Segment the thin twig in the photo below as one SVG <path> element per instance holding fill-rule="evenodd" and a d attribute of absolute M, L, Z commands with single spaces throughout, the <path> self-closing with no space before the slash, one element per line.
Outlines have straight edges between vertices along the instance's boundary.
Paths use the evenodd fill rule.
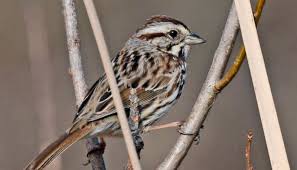
<path fill-rule="evenodd" d="M 195 138 L 198 134 L 209 111 L 215 99 L 217 94 L 214 88 L 215 83 L 220 79 L 224 71 L 232 49 L 239 28 L 239 24 L 238 22 L 234 4 L 232 4 L 226 24 L 218 47 L 214 55 L 213 61 L 205 81 L 196 102 L 195 103 L 191 113 L 185 123 L 182 125 L 181 130 L 182 132 L 175 145 L 162 163 L 159 165 L 158 170 L 170 170 L 177 169 L 180 164 L 186 155 L 192 144 Z"/>
<path fill-rule="evenodd" d="M 251 148 L 253 136 L 252 130 L 249 130 L 247 136 L 247 142 L 245 150 L 246 166 L 246 170 L 253 170 L 253 168 L 251 160 Z"/>
<path fill-rule="evenodd" d="M 82 102 L 86 94 L 87 90 L 87 85 L 86 85 L 82 66 L 81 59 L 80 46 L 80 42 L 77 21 L 77 16 L 75 0 L 62 0 L 62 4 L 64 9 L 64 14 L 65 26 L 67 37 L 67 42 L 69 54 L 70 66 L 70 71 L 72 78 L 75 92 L 76 100 L 76 105 L 79 106 Z M 103 157 L 103 153 L 105 148 L 105 144 L 103 140 L 97 141 L 99 140 L 95 137 L 86 140 L 86 145 L 88 152 L 88 158 L 93 170 L 106 170 Z"/>
<path fill-rule="evenodd" d="M 245 58 L 246 54 L 244 45 L 241 45 L 240 51 L 236 57 L 232 65 L 229 69 L 225 74 L 221 80 L 217 82 L 215 86 L 215 90 L 220 91 L 230 83 L 235 76 L 239 70 Z M 262 12 L 265 2 L 265 0 L 259 0 L 257 3 L 256 8 L 254 13 L 255 23 L 257 25 L 261 16 Z"/>
<path fill-rule="evenodd" d="M 94 5 L 93 0 L 86 0 L 82 1 L 84 2 L 86 9 L 94 34 L 98 49 L 99 49 L 100 55 L 107 78 L 112 94 L 115 106 L 117 111 L 117 115 L 119 120 L 128 152 L 130 160 L 134 170 L 139 170 L 142 168 L 141 167 L 136 150 L 132 136 L 128 122 L 123 105 L 120 94 L 115 77 L 110 59 L 110 57 L 107 46 L 105 42 L 104 36 L 100 23 L 96 10 Z"/>

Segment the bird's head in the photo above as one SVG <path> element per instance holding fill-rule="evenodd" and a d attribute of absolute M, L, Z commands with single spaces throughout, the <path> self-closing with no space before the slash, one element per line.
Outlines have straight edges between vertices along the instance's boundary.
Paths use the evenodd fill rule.
<path fill-rule="evenodd" d="M 154 16 L 146 21 L 146 22 L 142 27 L 137 30 L 134 36 L 139 39 L 146 41 L 156 46 L 161 50 L 179 57 L 183 57 L 185 58 L 188 56 L 191 45 L 200 44 L 207 42 L 197 34 L 191 32 L 187 26 L 182 22 L 170 17 L 162 15 L 157 15 L 159 16 Z"/>

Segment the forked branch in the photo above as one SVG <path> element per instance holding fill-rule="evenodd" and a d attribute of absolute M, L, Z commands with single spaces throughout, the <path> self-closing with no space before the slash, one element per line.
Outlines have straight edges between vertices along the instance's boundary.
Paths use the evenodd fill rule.
<path fill-rule="evenodd" d="M 195 138 L 198 134 L 214 102 L 219 90 L 226 86 L 232 79 L 237 72 L 242 62 L 242 60 L 240 64 L 236 64 L 237 70 L 230 73 L 231 77 L 224 81 L 224 85 L 219 87 L 219 89 L 216 89 L 215 86 L 220 80 L 224 72 L 233 47 L 234 42 L 236 38 L 239 28 L 239 24 L 234 3 L 233 3 L 231 8 L 229 14 L 219 45 L 214 55 L 213 61 L 209 71 L 206 79 L 204 83 L 197 99 L 195 103 L 191 113 L 185 123 L 182 125 L 181 130 L 182 132 L 175 145 L 167 156 L 157 169 L 160 170 L 166 170 L 177 169 L 183 160 L 191 146 Z M 261 14 L 264 3 L 263 0 L 258 1 L 257 9 L 261 9 L 257 13 L 258 18 Z"/>

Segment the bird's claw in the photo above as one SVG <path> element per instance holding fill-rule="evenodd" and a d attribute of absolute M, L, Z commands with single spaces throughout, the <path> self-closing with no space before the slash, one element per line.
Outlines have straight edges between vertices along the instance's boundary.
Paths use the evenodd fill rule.
<path fill-rule="evenodd" d="M 181 125 L 178 130 L 178 132 L 182 135 L 195 136 L 194 141 L 196 145 L 198 145 L 200 141 L 200 135 L 199 131 L 196 133 L 190 132 L 186 132 L 182 129 L 182 125 Z M 203 124 L 201 128 L 202 130 L 203 126 Z"/>

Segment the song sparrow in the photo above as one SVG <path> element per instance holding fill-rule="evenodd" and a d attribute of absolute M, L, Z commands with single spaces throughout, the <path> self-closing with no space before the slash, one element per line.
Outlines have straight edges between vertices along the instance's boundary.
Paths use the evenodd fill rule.
<path fill-rule="evenodd" d="M 175 19 L 165 16 L 154 16 L 146 21 L 126 43 L 124 47 L 112 61 L 115 75 L 120 90 L 123 103 L 128 115 L 130 106 L 129 97 L 131 88 L 134 88 L 139 99 L 139 107 L 141 122 L 144 127 L 150 125 L 162 117 L 177 100 L 180 96 L 185 83 L 186 71 L 186 59 L 189 55 L 190 45 L 204 43 L 205 40 L 190 31 L 186 25 Z M 90 89 L 75 116 L 72 126 L 66 133 L 40 153 L 25 169 L 42 169 L 52 161 L 57 156 L 74 143 L 83 138 L 98 135 L 115 135 L 120 133 L 120 125 L 119 125 L 109 86 L 104 74 Z"/>

